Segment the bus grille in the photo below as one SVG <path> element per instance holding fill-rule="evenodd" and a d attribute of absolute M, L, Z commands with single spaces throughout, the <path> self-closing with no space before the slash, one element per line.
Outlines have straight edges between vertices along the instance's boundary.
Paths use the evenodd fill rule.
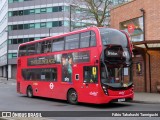
<path fill-rule="evenodd" d="M 20 92 L 20 82 L 17 82 L 17 92 Z"/>

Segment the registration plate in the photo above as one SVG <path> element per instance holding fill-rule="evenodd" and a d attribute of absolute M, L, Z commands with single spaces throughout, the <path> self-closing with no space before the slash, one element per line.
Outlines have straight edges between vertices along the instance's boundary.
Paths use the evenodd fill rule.
<path fill-rule="evenodd" d="M 124 102 L 125 100 L 125 98 L 121 99 L 118 99 L 118 102 Z"/>

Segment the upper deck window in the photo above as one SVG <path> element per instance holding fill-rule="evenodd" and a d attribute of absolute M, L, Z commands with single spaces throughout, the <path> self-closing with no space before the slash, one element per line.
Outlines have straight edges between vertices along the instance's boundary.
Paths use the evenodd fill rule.
<path fill-rule="evenodd" d="M 44 53 L 51 52 L 51 41 L 43 41 L 42 44 L 42 48 L 41 46 L 42 51 L 40 52 Z"/>
<path fill-rule="evenodd" d="M 66 36 L 66 39 L 65 50 L 74 49 L 79 48 L 79 34 L 73 34 L 75 35 Z"/>
<path fill-rule="evenodd" d="M 36 49 L 35 44 L 31 44 L 27 46 L 28 50 L 28 55 L 32 55 L 36 54 Z"/>
<path fill-rule="evenodd" d="M 117 30 L 108 28 L 101 28 L 100 31 L 102 42 L 103 45 L 107 45 L 111 44 L 116 45 L 121 45 L 123 47 L 127 47 L 128 43 L 128 42 L 127 38 L 125 34 Z"/>
<path fill-rule="evenodd" d="M 80 48 L 90 47 L 89 46 L 90 36 L 90 32 L 83 32 L 85 33 L 81 33 L 81 35 Z"/>
<path fill-rule="evenodd" d="M 25 46 L 20 46 L 19 51 L 19 56 L 25 56 L 27 53 L 27 47 Z"/>
<path fill-rule="evenodd" d="M 65 50 L 69 50 L 83 48 L 91 47 L 96 46 L 96 33 L 95 35 L 94 31 L 85 31 L 87 32 L 83 32 L 76 34 L 74 34 L 58 38 L 55 39 L 45 40 L 38 42 L 26 45 L 21 46 L 19 50 L 19 56 L 33 55 L 37 54 L 41 54 L 51 52 L 61 51 Z M 30 39 L 29 40 L 30 42 Z"/>
<path fill-rule="evenodd" d="M 89 32 L 85 32 L 81 33 L 80 44 L 80 48 L 83 48 L 91 46 L 96 46 L 96 40 L 95 33 L 92 31 L 87 31 Z"/>
<path fill-rule="evenodd" d="M 64 38 L 60 38 L 53 40 L 52 47 L 52 52 L 64 50 Z"/>

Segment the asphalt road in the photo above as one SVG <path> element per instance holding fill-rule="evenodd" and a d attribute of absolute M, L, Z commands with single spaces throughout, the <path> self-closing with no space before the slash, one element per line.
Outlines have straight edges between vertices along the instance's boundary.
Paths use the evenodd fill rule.
<path fill-rule="evenodd" d="M 98 105 L 80 103 L 79 105 L 71 105 L 66 102 L 68 101 L 57 100 L 53 99 L 43 98 L 39 97 L 29 98 L 24 95 L 23 95 L 16 93 L 16 87 L 15 83 L 9 84 L 1 84 L 0 82 L 0 111 L 107 111 L 112 111 L 116 113 L 117 111 L 121 112 L 122 111 L 160 111 L 160 104 L 156 104 L 128 103 L 117 103 Z M 53 119 L 60 120 L 72 119 L 74 118 L 67 117 L 67 118 L 62 116 L 61 118 L 55 118 Z M 93 112 L 94 115 L 100 116 L 99 113 L 101 112 Z M 106 120 L 106 118 L 98 117 L 94 118 L 95 119 L 104 119 Z M 79 118 L 83 116 L 80 116 L 73 119 L 81 120 L 81 118 Z M 148 120 L 149 118 L 141 117 L 140 119 Z M 118 117 L 114 118 L 109 118 L 115 120 L 122 117 Z M 130 118 L 132 120 L 136 120 L 135 117 L 134 118 Z M 159 118 L 154 118 L 154 120 L 159 120 Z M 93 119 L 91 118 L 87 118 L 88 120 Z M 123 120 L 128 119 L 128 118 L 123 118 Z M 92 112 L 88 113 L 91 114 L 92 114 Z M 83 119 L 85 118 L 84 116 Z"/>

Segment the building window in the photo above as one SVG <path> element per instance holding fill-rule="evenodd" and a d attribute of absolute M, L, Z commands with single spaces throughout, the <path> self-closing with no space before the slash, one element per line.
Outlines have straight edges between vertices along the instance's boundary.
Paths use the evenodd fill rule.
<path fill-rule="evenodd" d="M 19 2 L 19 0 L 13 0 L 13 2 Z"/>
<path fill-rule="evenodd" d="M 46 26 L 47 28 L 51 28 L 52 26 L 52 22 L 47 22 Z"/>
<path fill-rule="evenodd" d="M 59 26 L 59 22 L 58 21 L 54 21 L 53 23 L 52 21 L 52 27 L 56 27 Z"/>
<path fill-rule="evenodd" d="M 29 15 L 30 11 L 29 13 L 29 10 L 24 10 L 24 14 L 23 12 L 24 15 Z"/>
<path fill-rule="evenodd" d="M 58 9 L 60 8 L 56 7 L 53 7 L 52 10 L 52 12 L 58 12 L 59 10 Z"/>
<path fill-rule="evenodd" d="M 34 38 L 29 38 L 29 41 L 34 41 Z"/>
<path fill-rule="evenodd" d="M 134 42 L 141 41 L 143 41 L 144 32 L 143 27 L 143 17 L 138 17 L 140 18 L 136 18 L 123 22 L 120 23 L 120 29 L 123 30 L 127 31 L 130 35 L 131 36 L 131 40 Z"/>
<path fill-rule="evenodd" d="M 24 42 L 28 42 L 28 38 L 23 38 L 23 40 Z"/>
<path fill-rule="evenodd" d="M 12 28 L 13 30 L 17 30 L 18 28 L 18 26 L 17 25 L 13 25 Z"/>
<path fill-rule="evenodd" d="M 63 25 L 62 22 L 63 21 L 55 21 L 53 22 L 52 23 L 52 27 L 58 27 Z"/>
<path fill-rule="evenodd" d="M 18 44 L 19 44 L 23 43 L 23 39 L 16 39 L 18 40 Z"/>
<path fill-rule="evenodd" d="M 35 9 L 33 9 L 29 10 L 30 15 L 31 14 L 34 14 L 35 13 Z"/>
<path fill-rule="evenodd" d="M 41 10 L 40 12 L 40 8 L 36 8 L 38 9 L 35 9 L 35 13 L 38 14 L 40 14 Z"/>
<path fill-rule="evenodd" d="M 29 29 L 35 28 L 35 24 L 34 23 L 30 23 L 32 24 L 29 24 Z"/>
<path fill-rule="evenodd" d="M 18 11 L 13 11 L 13 16 L 18 16 Z"/>
<path fill-rule="evenodd" d="M 12 44 L 12 39 L 9 39 L 8 42 L 10 44 Z M 1 49 L 1 48 L 0 47 L 0 49 Z"/>
<path fill-rule="evenodd" d="M 13 0 L 8 0 L 9 3 L 13 3 Z"/>
<path fill-rule="evenodd" d="M 22 2 L 29 1 L 33 1 L 31 0 L 8 0 L 9 3 Z"/>
<path fill-rule="evenodd" d="M 70 7 L 68 6 L 63 6 L 63 11 L 69 12 Z"/>
<path fill-rule="evenodd" d="M 23 15 L 23 11 L 22 10 L 18 12 L 18 15 L 21 16 Z"/>
<path fill-rule="evenodd" d="M 13 16 L 13 12 L 8 12 L 8 16 L 10 17 Z"/>
<path fill-rule="evenodd" d="M 57 12 L 63 11 L 63 8 L 65 7 L 61 6 L 55 6 L 57 7 L 53 7 L 41 8 L 31 9 L 25 10 L 11 11 L 10 10 L 9 17 L 14 16 L 31 15 L 29 14 L 39 14 L 44 13 L 42 14 L 46 13 Z"/>
<path fill-rule="evenodd" d="M 17 58 L 17 53 L 12 53 L 12 58 Z"/>
<path fill-rule="evenodd" d="M 8 56 L 9 59 L 17 58 L 17 53 L 9 53 Z"/>
<path fill-rule="evenodd" d="M 15 30 L 30 29 L 44 28 L 59 27 L 63 25 L 63 22 L 61 21 L 55 21 L 53 22 L 47 22 L 37 23 L 23 24 L 15 25 L 11 25 L 7 28 L 10 30 Z"/>
<path fill-rule="evenodd" d="M 40 28 L 40 26 L 41 28 L 40 23 L 35 23 L 35 28 Z"/>
<path fill-rule="evenodd" d="M 64 26 L 69 26 L 69 21 L 64 21 L 63 25 L 64 23 Z"/>
<path fill-rule="evenodd" d="M 32 41 L 36 38 L 20 38 L 16 39 L 9 39 L 9 44 L 19 44 L 24 43 L 30 41 Z M 39 39 L 40 39 L 40 38 L 39 37 Z"/>
<path fill-rule="evenodd" d="M 22 30 L 23 28 L 23 24 L 19 25 L 18 26 L 18 30 Z"/>
<path fill-rule="evenodd" d="M 47 13 L 52 12 L 52 7 L 48 7 L 50 8 L 47 8 Z"/>
<path fill-rule="evenodd" d="M 12 44 L 18 44 L 17 39 L 12 39 Z"/>
<path fill-rule="evenodd" d="M 63 11 L 63 7 L 61 6 L 59 6 L 59 11 Z"/>
<path fill-rule="evenodd" d="M 46 26 L 46 22 L 44 22 L 40 24 L 40 26 L 41 28 L 45 28 Z"/>
<path fill-rule="evenodd" d="M 28 24 L 24 24 L 24 28 L 23 26 L 24 29 L 29 29 L 29 25 Z"/>
<path fill-rule="evenodd" d="M 41 13 L 45 13 L 46 12 L 46 8 L 42 8 L 40 9 Z"/>

